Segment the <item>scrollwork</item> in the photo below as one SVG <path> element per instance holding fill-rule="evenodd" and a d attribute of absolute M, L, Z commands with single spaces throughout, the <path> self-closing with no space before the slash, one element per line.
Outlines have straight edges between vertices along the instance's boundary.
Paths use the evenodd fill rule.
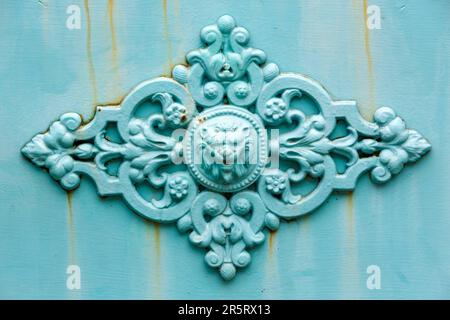
<path fill-rule="evenodd" d="M 58 121 L 54 122 L 46 133 L 36 135 L 34 138 L 23 147 L 22 151 L 35 165 L 48 169 L 50 176 L 54 179 L 60 182 L 62 186 L 68 190 L 72 190 L 78 186 L 80 181 L 79 175 L 73 172 L 74 166 L 74 155 L 82 158 L 90 156 L 90 152 L 95 152 L 87 146 L 74 147 L 75 137 L 73 132 L 81 126 L 81 118 L 78 114 L 72 113 L 66 113 L 60 117 Z"/>
<path fill-rule="evenodd" d="M 431 149 L 430 143 L 415 130 L 408 129 L 405 122 L 392 109 L 384 107 L 375 111 L 373 123 L 361 118 L 354 101 L 335 101 L 318 82 L 298 74 L 281 74 L 276 64 L 267 62 L 263 51 L 249 47 L 250 35 L 245 28 L 237 26 L 232 16 L 222 16 L 216 23 L 202 29 L 200 38 L 205 47 L 190 52 L 187 56 L 188 66 L 178 65 L 173 70 L 173 79 L 158 78 L 141 83 L 127 95 L 119 106 L 98 107 L 94 119 L 84 125 L 77 113 L 65 113 L 47 131 L 36 135 L 22 149 L 22 154 L 36 165 L 45 169 L 65 190 L 72 190 L 79 186 L 81 176 L 86 175 L 93 179 L 100 195 L 121 195 L 130 208 L 145 218 L 162 223 L 175 222 L 181 232 L 189 232 L 189 239 L 195 245 L 206 249 L 205 260 L 208 265 L 219 270 L 220 275 L 227 280 L 234 278 L 237 270 L 247 266 L 251 260 L 250 249 L 264 242 L 266 229 L 277 230 L 284 219 L 293 219 L 310 212 L 322 204 L 333 191 L 353 189 L 359 176 L 368 171 L 375 182 L 385 182 L 401 171 L 406 164 L 417 161 Z M 135 112 L 144 101 L 159 107 L 151 114 L 139 117 Z M 309 113 L 302 109 L 302 102 L 308 98 L 317 108 L 317 112 Z M 107 132 L 107 124 L 114 124 L 119 139 L 111 139 Z M 337 135 L 338 121 L 345 123 L 344 131 Z M 107 170 L 112 163 L 118 163 L 117 170 Z M 345 160 L 338 169 L 337 158 Z M 174 133 L 185 129 L 178 138 Z"/>
<path fill-rule="evenodd" d="M 191 230 L 190 239 L 193 244 L 210 249 L 205 256 L 205 260 L 210 267 L 219 268 L 220 273 L 224 279 L 229 280 L 235 276 L 236 268 L 241 268 L 247 266 L 250 262 L 251 258 L 246 248 L 260 244 L 264 239 L 264 235 L 261 231 L 264 224 L 264 220 L 265 212 L 264 207 L 258 195 L 252 192 L 242 192 L 235 195 L 228 201 L 225 197 L 217 193 L 203 192 L 198 196 L 193 205 L 190 215 L 190 226 Z M 208 220 L 205 216 L 209 216 Z"/>
<path fill-rule="evenodd" d="M 201 40 L 207 46 L 188 53 L 187 60 L 191 67 L 179 66 L 175 67 L 173 74 L 174 78 L 181 83 L 187 84 L 195 101 L 202 106 L 210 107 L 222 104 L 225 96 L 231 104 L 238 106 L 249 106 L 255 101 L 265 81 L 269 81 L 279 74 L 278 67 L 272 63 L 262 67 L 266 60 L 266 54 L 261 50 L 248 47 L 250 36 L 248 31 L 242 27 L 237 27 L 235 21 L 231 16 L 226 15 L 219 18 L 216 24 L 204 27 L 201 32 Z"/>
<path fill-rule="evenodd" d="M 378 153 L 378 161 L 376 166 L 371 172 L 371 176 L 375 182 L 383 183 L 390 179 L 393 174 L 398 174 L 403 168 L 405 164 L 416 161 L 421 158 L 424 154 L 430 150 L 431 146 L 427 140 L 415 130 L 407 129 L 406 124 L 392 109 L 384 107 L 377 110 L 374 116 L 374 121 L 379 127 L 379 139 L 363 139 L 355 145 L 355 148 L 365 154 L 371 155 Z"/>

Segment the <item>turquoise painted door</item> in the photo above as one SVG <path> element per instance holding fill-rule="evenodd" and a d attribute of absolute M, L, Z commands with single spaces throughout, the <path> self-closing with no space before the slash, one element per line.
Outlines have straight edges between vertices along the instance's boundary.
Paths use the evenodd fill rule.
<path fill-rule="evenodd" d="M 69 299 L 232 299 L 450 298 L 449 143 L 450 30 L 447 15 L 450 5 L 447 1 L 392 0 L 350 1 L 89 1 L 72 0 L 10 1 L 0 2 L 0 94 L 0 126 L 3 136 L 0 151 L 0 298 Z M 258 160 L 236 167 L 198 165 L 187 156 L 191 149 L 178 149 L 169 132 L 188 125 L 188 133 L 179 140 L 204 137 L 214 152 L 222 141 L 208 130 L 231 132 L 235 142 L 252 133 L 251 145 L 257 145 Z M 259 165 L 273 158 L 275 149 L 293 165 L 277 169 L 263 178 Z M 280 129 L 280 143 L 272 149 L 267 143 L 263 128 Z M 165 161 L 172 160 L 176 150 L 190 165 L 188 169 L 170 169 Z M 237 153 L 233 146 L 227 145 L 226 152 Z"/>

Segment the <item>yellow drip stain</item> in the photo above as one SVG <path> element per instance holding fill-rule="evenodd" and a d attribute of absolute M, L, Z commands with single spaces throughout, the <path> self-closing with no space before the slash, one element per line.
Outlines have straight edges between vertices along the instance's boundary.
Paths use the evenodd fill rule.
<path fill-rule="evenodd" d="M 76 264 L 76 239 L 74 219 L 73 202 L 73 192 L 68 190 L 67 195 L 67 223 L 69 254 L 69 264 L 71 265 Z"/>
<path fill-rule="evenodd" d="M 82 123 L 81 128 L 84 126 L 88 125 L 94 118 L 95 117 L 97 112 L 102 112 L 97 110 L 97 107 L 120 107 L 121 104 L 125 97 L 124 95 L 123 95 L 111 100 L 110 100 L 106 102 L 99 102 L 94 104 L 90 114 L 89 117 L 82 117 Z"/>
<path fill-rule="evenodd" d="M 272 255 L 273 255 L 274 246 L 275 242 L 275 236 L 276 232 L 274 231 L 269 231 L 269 242 L 268 240 L 269 248 L 269 254 Z"/>
<path fill-rule="evenodd" d="M 89 5 L 89 0 L 84 0 L 84 6 L 86 18 L 86 46 L 88 65 L 88 69 L 89 77 L 92 89 L 93 100 L 93 104 L 96 105 L 98 98 L 98 94 L 96 77 L 94 65 L 92 52 L 91 35 L 91 23 Z"/>
<path fill-rule="evenodd" d="M 355 231 L 354 216 L 354 197 L 353 192 L 350 192 L 347 197 L 346 200 L 346 211 L 349 235 L 351 236 L 351 240 L 354 240 Z"/>
<path fill-rule="evenodd" d="M 117 108 L 121 104 L 125 97 L 126 96 L 120 96 L 116 98 L 108 101 L 106 102 L 101 102 L 96 105 L 99 106 L 104 106 L 102 107 L 111 106 L 117 106 Z"/>
<path fill-rule="evenodd" d="M 154 223 L 154 245 L 157 260 L 158 266 L 160 263 L 161 245 L 161 244 L 160 225 L 158 223 Z"/>
<path fill-rule="evenodd" d="M 269 231 L 268 246 L 269 247 L 268 258 L 266 268 L 266 280 L 268 284 L 272 284 L 278 282 L 279 279 L 278 274 L 278 269 L 276 256 L 275 252 L 276 246 L 276 231 Z"/>
<path fill-rule="evenodd" d="M 355 212 L 354 197 L 354 193 L 350 192 L 347 196 L 346 201 L 346 223 L 347 229 L 345 233 L 345 242 L 344 244 L 346 252 L 346 257 L 343 265 L 344 267 L 343 269 L 345 273 L 344 279 L 347 289 L 345 293 L 346 296 L 343 298 L 349 298 L 353 297 L 358 294 L 359 287 L 360 281 L 360 272 L 358 264 L 358 250 L 356 238 Z"/>
<path fill-rule="evenodd" d="M 108 0 L 107 10 L 108 14 L 109 27 L 111 36 L 111 54 L 112 66 L 115 73 L 116 81 L 115 80 L 116 90 L 120 88 L 121 77 L 120 73 L 119 60 L 119 54 L 114 20 L 114 0 Z"/>
<path fill-rule="evenodd" d="M 367 0 L 363 0 L 364 22 L 364 47 L 366 51 L 367 63 L 367 69 L 369 81 L 369 98 L 370 103 L 369 110 L 370 116 L 372 116 L 376 109 L 375 84 L 375 75 L 373 71 L 373 67 L 372 52 L 370 48 L 370 37 L 369 32 L 371 31 L 367 27 Z"/>
<path fill-rule="evenodd" d="M 152 253 L 150 271 L 151 269 L 151 280 L 150 284 L 151 292 L 150 298 L 154 299 L 157 298 L 161 298 L 161 235 L 160 224 L 152 222 L 148 222 L 147 235 L 147 237 L 151 243 Z"/>
<path fill-rule="evenodd" d="M 114 0 L 108 0 L 108 4 L 107 8 L 108 14 L 109 27 L 111 35 L 111 40 L 112 58 L 113 62 L 117 62 L 118 53 L 117 50 L 117 44 L 115 27 L 114 20 Z"/>
<path fill-rule="evenodd" d="M 367 0 L 363 0 L 363 7 L 364 29 L 364 45 L 367 62 L 368 84 L 368 88 L 369 108 L 364 116 L 369 118 L 370 121 L 376 109 L 375 81 L 375 77 L 373 67 L 373 62 L 370 43 L 370 31 L 367 26 L 368 17 L 367 12 L 368 2 Z"/>
<path fill-rule="evenodd" d="M 369 75 L 373 75 L 373 65 L 371 52 L 370 43 L 370 37 L 369 30 L 367 26 L 368 17 L 367 12 L 367 6 L 368 8 L 367 0 L 363 0 L 363 8 L 364 24 L 365 26 L 364 31 L 364 36 L 365 50 L 367 58 L 368 69 Z"/>
<path fill-rule="evenodd" d="M 166 70 L 164 72 L 169 76 L 171 75 L 171 71 L 173 67 L 173 53 L 171 40 L 169 34 L 169 29 L 168 8 L 168 2 L 167 0 L 163 0 L 162 6 L 163 8 L 163 34 L 167 44 L 167 49 L 168 61 L 166 66 Z"/>
<path fill-rule="evenodd" d="M 67 223 L 68 245 L 68 265 L 77 265 L 76 248 L 76 234 L 74 218 L 73 199 L 73 191 L 66 191 L 67 201 Z M 80 295 L 81 292 L 78 290 L 68 290 L 68 299 L 72 300 L 81 298 Z"/>
<path fill-rule="evenodd" d="M 360 105 L 360 110 L 362 117 L 369 121 L 372 121 L 374 112 L 376 111 L 376 85 L 374 67 L 371 46 L 370 30 L 368 29 L 367 24 L 368 16 L 367 12 L 368 2 L 367 0 L 353 0 L 353 12 L 355 13 L 356 23 L 358 25 L 362 24 L 363 29 L 359 33 L 357 28 L 355 33 L 356 37 L 360 37 L 361 46 L 359 40 L 357 43 L 357 52 L 356 57 L 364 56 L 364 60 L 356 59 L 354 68 L 355 66 L 354 74 L 357 79 L 356 82 L 358 89 L 364 90 L 364 100 Z M 361 12 L 361 5 L 362 7 L 362 15 Z M 358 72 L 362 70 L 365 72 Z"/>

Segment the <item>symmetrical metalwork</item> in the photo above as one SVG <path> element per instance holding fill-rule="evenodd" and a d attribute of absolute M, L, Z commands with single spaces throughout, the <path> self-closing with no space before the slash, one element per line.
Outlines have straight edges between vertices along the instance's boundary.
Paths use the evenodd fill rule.
<path fill-rule="evenodd" d="M 385 182 L 400 172 L 405 164 L 416 161 L 432 147 L 416 130 L 407 129 L 405 123 L 392 109 L 384 107 L 375 111 L 373 123 L 366 121 L 359 115 L 355 101 L 334 101 L 319 83 L 299 74 L 280 74 L 277 64 L 267 63 L 265 52 L 248 46 L 249 32 L 236 24 L 231 16 L 221 16 L 215 24 L 202 28 L 201 39 L 206 47 L 190 52 L 187 56 L 188 66 L 175 66 L 172 79 L 158 78 L 144 82 L 130 92 L 119 106 L 98 106 L 95 118 L 85 126 L 77 113 L 66 113 L 50 126 L 49 131 L 37 135 L 23 147 L 22 153 L 35 164 L 48 170 L 51 176 L 67 191 L 79 187 L 81 174 L 89 176 L 95 181 L 100 196 L 121 195 L 133 210 L 147 219 L 158 222 L 176 222 L 180 232 L 190 231 L 190 242 L 207 249 L 205 260 L 212 267 L 218 268 L 223 278 L 229 280 L 235 276 L 236 268 L 248 265 L 251 259 L 247 249 L 264 242 L 263 228 L 277 229 L 281 219 L 293 219 L 313 210 L 323 203 L 333 190 L 352 190 L 360 174 L 368 171 L 375 182 Z M 114 141 L 105 137 L 106 123 L 115 123 L 120 139 Z M 159 104 L 158 110 L 143 117 L 136 111 L 147 103 Z M 109 170 L 113 163 L 119 163 L 118 170 Z M 143 186 L 150 188 L 151 194 L 140 191 Z"/>

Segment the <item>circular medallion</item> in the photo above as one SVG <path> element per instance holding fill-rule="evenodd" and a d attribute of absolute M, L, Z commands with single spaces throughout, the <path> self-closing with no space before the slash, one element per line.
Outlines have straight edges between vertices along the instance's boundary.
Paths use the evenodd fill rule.
<path fill-rule="evenodd" d="M 207 109 L 195 117 L 191 122 L 184 140 L 184 159 L 190 171 L 197 181 L 209 189 L 221 192 L 234 192 L 249 186 L 259 177 L 267 162 L 267 136 L 264 126 L 257 116 L 242 108 L 226 105 L 222 105 L 214 108 Z"/>

